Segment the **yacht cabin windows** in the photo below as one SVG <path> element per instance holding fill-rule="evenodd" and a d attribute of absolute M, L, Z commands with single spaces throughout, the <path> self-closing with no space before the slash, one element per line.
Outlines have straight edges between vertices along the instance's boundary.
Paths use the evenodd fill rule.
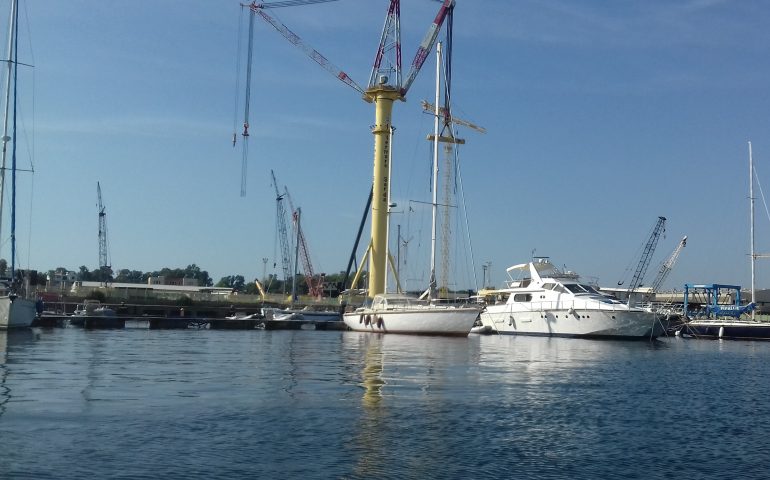
<path fill-rule="evenodd" d="M 582 284 L 565 284 L 564 287 L 574 294 L 594 294 L 599 295 L 599 293 L 592 287 L 588 285 Z"/>
<path fill-rule="evenodd" d="M 517 302 L 531 302 L 532 298 L 532 295 L 528 293 L 524 294 L 525 293 L 514 294 L 514 301 Z"/>

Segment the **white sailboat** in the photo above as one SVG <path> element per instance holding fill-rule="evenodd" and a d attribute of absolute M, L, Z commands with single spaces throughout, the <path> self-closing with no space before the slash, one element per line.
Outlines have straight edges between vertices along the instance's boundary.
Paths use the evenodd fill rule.
<path fill-rule="evenodd" d="M 418 298 L 398 293 L 386 293 L 375 295 L 371 304 L 343 314 L 343 320 L 351 330 L 364 332 L 464 336 L 469 334 L 481 310 L 480 305 L 463 305 L 439 304 L 435 302 L 436 281 L 435 266 L 437 202 L 438 144 L 439 102 L 441 59 L 441 43 L 437 43 L 436 95 L 434 131 L 433 186 L 433 208 L 431 248 L 431 269 L 430 284 L 426 293 L 427 298 Z"/>
<path fill-rule="evenodd" d="M 18 0 L 12 0 L 9 31 L 8 46 L 7 72 L 2 143 L 2 158 L 0 168 L 0 228 L 2 224 L 3 200 L 5 193 L 5 174 L 7 166 L 8 143 L 12 141 L 11 166 L 12 187 L 11 192 L 11 247 L 10 278 L 0 286 L 0 330 L 30 327 L 36 314 L 34 302 L 24 298 L 20 295 L 21 285 L 16 276 L 15 259 L 16 253 L 15 240 L 16 154 L 16 82 L 18 66 L 17 58 L 18 54 Z M 12 120 L 12 131 L 13 137 L 9 136 L 9 120 Z M 14 109 L 12 117 L 9 111 L 12 104 Z"/>

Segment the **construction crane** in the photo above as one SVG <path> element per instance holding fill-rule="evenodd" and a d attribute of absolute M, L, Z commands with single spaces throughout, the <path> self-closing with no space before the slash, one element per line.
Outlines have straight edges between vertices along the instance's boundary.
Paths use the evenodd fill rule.
<path fill-rule="evenodd" d="M 368 297 L 384 293 L 387 273 L 387 233 L 388 203 L 390 187 L 389 162 L 391 148 L 392 114 L 393 103 L 397 100 L 405 100 L 407 94 L 435 43 L 444 21 L 451 16 L 455 5 L 455 0 L 441 0 L 441 5 L 418 48 L 406 77 L 401 76 L 400 0 L 391 0 L 389 6 L 368 86 L 365 90 L 355 83 L 351 77 L 306 43 L 286 26 L 266 13 L 268 8 L 323 3 L 330 0 L 288 0 L 283 2 L 265 3 L 252 2 L 248 6 L 252 19 L 256 14 L 269 23 L 291 43 L 299 48 L 310 58 L 341 81 L 363 95 L 364 100 L 375 105 L 375 123 L 372 129 L 374 137 L 373 198 L 371 209 L 371 239 L 364 256 L 369 258 Z M 244 122 L 244 134 L 248 134 L 248 115 Z M 253 29 L 250 27 L 249 50 L 251 51 Z M 355 278 L 362 272 L 363 260 Z"/>
<path fill-rule="evenodd" d="M 643 279 L 652 257 L 660 236 L 665 230 L 666 217 L 660 216 L 650 236 L 645 245 L 640 259 L 628 288 L 629 295 L 642 285 Z M 617 285 L 622 285 L 622 280 Z"/>
<path fill-rule="evenodd" d="M 98 230 L 99 252 L 99 268 L 102 273 L 106 273 L 111 267 L 108 246 L 106 219 L 106 210 L 102 200 L 102 194 L 99 181 L 97 183 L 98 209 Z"/>
<path fill-rule="evenodd" d="M 461 125 L 472 129 L 484 135 L 487 131 L 485 128 L 468 121 L 449 114 L 446 108 L 442 106 L 437 110 L 441 118 L 449 118 L 450 123 L 457 125 Z M 431 114 L 435 114 L 436 110 L 435 105 L 430 102 L 423 100 L 421 103 L 424 111 Z"/>
<path fill-rule="evenodd" d="M 298 260 L 301 261 L 308 290 L 310 296 L 320 299 L 323 293 L 323 283 L 325 275 L 323 273 L 316 279 L 311 260 L 306 240 L 301 225 L 301 212 L 299 208 L 295 210 L 291 197 L 287 188 L 285 186 L 285 196 L 289 203 L 292 214 L 292 221 L 294 228 L 296 243 L 295 244 Z"/>
<path fill-rule="evenodd" d="M 249 138 L 251 95 L 252 61 L 253 53 L 254 13 L 258 14 L 280 31 L 284 26 L 262 11 L 267 8 L 278 8 L 331 2 L 336 0 L 288 0 L 269 3 L 255 3 L 243 5 L 241 7 L 250 7 L 249 28 L 248 36 L 246 72 L 246 80 L 244 94 L 244 111 L 241 136 L 242 140 L 241 183 L 240 194 L 243 198 L 246 194 L 246 184 L 249 147 Z M 236 146 L 238 135 L 235 130 L 232 135 L 232 146 Z M 284 34 L 299 39 L 287 30 Z M 237 70 L 240 71 L 240 42 L 239 45 L 239 65 Z M 310 55 L 317 55 L 321 57 L 317 52 L 306 52 Z M 238 86 L 236 86 L 236 96 L 238 92 Z M 305 48 L 300 42 L 300 48 Z"/>
<path fill-rule="evenodd" d="M 663 262 L 656 277 L 652 283 L 650 289 L 650 293 L 656 293 L 659 289 L 665 280 L 675 264 L 681 252 L 686 245 L 687 236 L 684 236 L 668 259 Z"/>
<path fill-rule="evenodd" d="M 291 251 L 291 244 L 288 237 L 288 231 L 286 223 L 286 210 L 284 206 L 284 199 L 286 199 L 286 194 L 280 193 L 276 178 L 273 170 L 271 168 L 272 185 L 274 186 L 276 195 L 276 233 L 281 249 L 281 259 L 284 278 L 283 287 L 283 293 L 286 294 L 286 286 L 289 280 L 293 275 Z M 273 262 L 275 267 L 277 262 Z"/>

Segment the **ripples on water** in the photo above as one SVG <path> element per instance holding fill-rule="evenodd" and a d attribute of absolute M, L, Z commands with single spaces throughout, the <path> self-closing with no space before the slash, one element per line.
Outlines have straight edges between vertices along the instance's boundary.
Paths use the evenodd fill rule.
<path fill-rule="evenodd" d="M 770 470 L 768 387 L 770 383 L 770 343 L 669 339 L 654 343 L 601 341 L 503 336 L 472 336 L 466 339 L 310 331 L 92 331 L 56 329 L 0 334 L 0 478 L 353 478 L 769 478 Z"/>

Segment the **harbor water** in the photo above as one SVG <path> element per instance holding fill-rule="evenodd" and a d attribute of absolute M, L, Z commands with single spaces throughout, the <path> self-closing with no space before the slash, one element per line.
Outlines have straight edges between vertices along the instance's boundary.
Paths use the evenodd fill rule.
<path fill-rule="evenodd" d="M 384 335 L 334 331 L 279 331 L 147 330 L 89 331 L 67 328 L 0 333 L 0 479 L 300 478 L 305 479 L 439 478 L 454 479 L 512 478 L 545 479 L 768 478 L 770 474 L 770 342 L 667 338 L 654 342 L 607 341 L 490 335 L 455 338 Z"/>

